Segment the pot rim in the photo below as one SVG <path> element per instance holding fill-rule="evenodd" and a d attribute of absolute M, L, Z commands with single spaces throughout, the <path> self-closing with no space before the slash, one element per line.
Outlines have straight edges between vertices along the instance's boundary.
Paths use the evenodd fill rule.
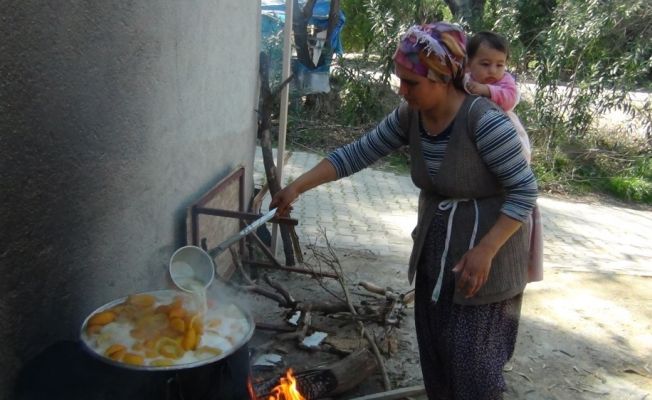
<path fill-rule="evenodd" d="M 129 364 L 114 360 L 99 353 L 88 343 L 86 331 L 86 327 L 90 318 L 95 314 L 106 310 L 124 302 L 129 296 L 127 296 L 114 300 L 98 308 L 89 314 L 82 323 L 80 331 L 80 340 L 84 349 L 92 356 L 101 361 L 115 366 L 121 368 L 140 371 L 169 371 L 184 370 L 206 365 L 219 361 L 226 358 L 238 350 L 250 340 L 253 335 L 255 328 L 255 323 L 251 314 L 235 302 L 232 303 L 245 317 L 249 325 L 249 328 L 245 335 L 228 350 L 219 355 L 189 363 L 164 366 L 138 365 Z M 155 295 L 172 292 L 176 294 L 180 293 L 186 295 L 188 294 L 177 290 L 158 290 L 136 293 L 136 295 L 145 294 Z"/>

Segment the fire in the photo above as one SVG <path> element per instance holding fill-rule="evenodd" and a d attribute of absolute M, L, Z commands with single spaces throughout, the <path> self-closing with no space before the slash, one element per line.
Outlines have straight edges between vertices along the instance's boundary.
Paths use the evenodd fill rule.
<path fill-rule="evenodd" d="M 256 392 L 255 392 L 251 378 L 250 376 L 247 380 L 247 389 L 249 396 L 250 400 L 257 400 Z"/>
<path fill-rule="evenodd" d="M 271 394 L 268 398 L 268 400 L 308 400 L 300 394 L 297 388 L 297 382 L 295 377 L 294 377 L 292 369 L 289 369 L 286 374 L 286 377 L 282 377 L 280 380 L 280 384 L 273 388 Z"/>

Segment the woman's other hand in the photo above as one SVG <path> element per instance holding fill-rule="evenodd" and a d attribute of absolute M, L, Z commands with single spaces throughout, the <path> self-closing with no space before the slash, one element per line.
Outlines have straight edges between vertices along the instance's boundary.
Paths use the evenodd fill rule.
<path fill-rule="evenodd" d="M 487 281 L 491 266 L 491 262 L 495 253 L 487 246 L 479 244 L 468 251 L 452 270 L 457 276 L 457 288 L 468 298 L 473 297 Z"/>
<path fill-rule="evenodd" d="M 522 223 L 501 213 L 496 222 L 483 238 L 473 248 L 466 252 L 459 262 L 455 266 L 453 270 L 457 275 L 457 285 L 459 290 L 468 298 L 473 297 L 486 282 L 488 278 L 493 258 L 506 241 L 521 227 Z"/>

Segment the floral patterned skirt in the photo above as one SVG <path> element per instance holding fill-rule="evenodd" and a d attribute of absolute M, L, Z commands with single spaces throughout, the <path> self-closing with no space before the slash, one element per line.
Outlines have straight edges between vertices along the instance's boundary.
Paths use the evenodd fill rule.
<path fill-rule="evenodd" d="M 502 394 L 506 389 L 502 368 L 512 356 L 516 342 L 522 299 L 522 294 L 501 302 L 482 305 L 461 305 L 453 303 L 454 285 L 453 260 L 446 260 L 442 290 L 437 304 L 432 302 L 431 296 L 443 250 L 446 232 L 445 219 L 440 214 L 434 218 L 426 238 L 417 272 L 415 294 L 415 320 L 422 372 L 427 393 L 429 399 L 482 400 L 502 399 Z"/>

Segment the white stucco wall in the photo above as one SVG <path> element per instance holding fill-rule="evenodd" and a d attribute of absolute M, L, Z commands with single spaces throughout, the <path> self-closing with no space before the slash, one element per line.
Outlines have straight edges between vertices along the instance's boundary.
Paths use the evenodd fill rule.
<path fill-rule="evenodd" d="M 251 176 L 255 142 L 258 75 L 259 1 L 206 0 L 178 1 L 173 0 L 54 2 L 27 0 L 0 4 L 0 75 L 1 229 L 0 244 L 0 349 L 0 398 L 9 398 L 8 391 L 22 363 L 57 340 L 76 339 L 82 319 L 98 306 L 129 293 L 165 287 L 168 256 L 185 241 L 184 208 L 211 185 L 240 164 L 246 165 L 248 196 L 252 187 Z"/>

